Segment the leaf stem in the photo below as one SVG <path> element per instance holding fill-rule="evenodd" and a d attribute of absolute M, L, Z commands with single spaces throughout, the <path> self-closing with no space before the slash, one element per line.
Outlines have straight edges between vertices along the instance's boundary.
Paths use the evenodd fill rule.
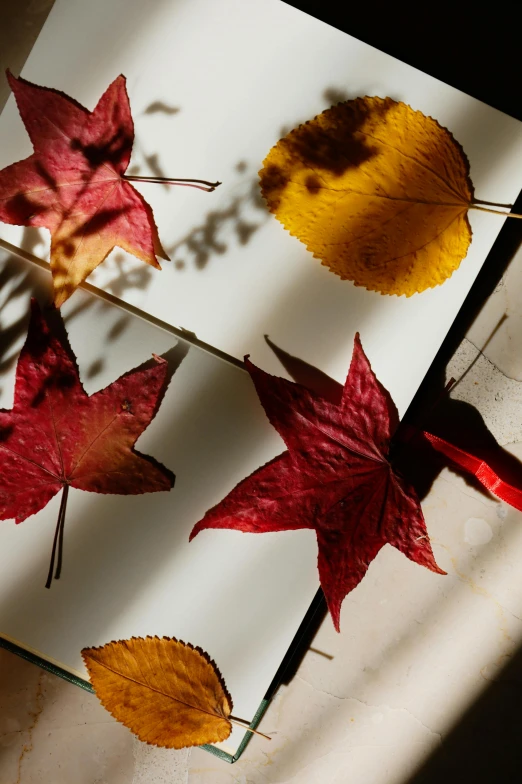
<path fill-rule="evenodd" d="M 62 495 L 54 537 L 48 575 L 45 587 L 49 590 L 53 578 L 53 574 L 56 552 L 58 545 L 58 555 L 57 566 L 55 575 L 55 579 L 59 579 L 62 565 L 63 547 L 63 534 L 69 487 L 66 483 L 63 487 Z"/>
<path fill-rule="evenodd" d="M 478 199 L 473 199 L 473 204 L 477 204 L 487 206 L 493 207 L 497 207 L 509 209 L 512 209 L 513 205 L 514 204 L 508 204 L 491 202 Z"/>
<path fill-rule="evenodd" d="M 478 206 L 478 200 L 476 200 L 468 206 L 472 209 L 498 215 L 501 215 L 505 217 L 510 218 L 522 219 L 522 215 L 510 212 L 505 212 L 501 210 L 497 210 L 488 208 L 482 206 Z M 493 205 L 496 206 L 509 208 L 513 205 Z M 487 202 L 480 202 L 480 204 L 490 204 Z"/>
<path fill-rule="evenodd" d="M 253 733 L 262 737 L 268 740 L 272 739 L 271 737 L 256 730 L 248 726 L 249 723 L 245 720 L 232 716 L 228 716 L 228 719 L 231 723 L 241 727 L 247 731 Z"/>
<path fill-rule="evenodd" d="M 210 182 L 205 180 L 195 179 L 175 178 L 171 178 L 151 176 L 122 175 L 122 179 L 129 181 L 143 182 L 148 183 L 169 184 L 187 187 L 193 187 L 208 192 L 212 192 L 222 183 L 218 181 L 214 182 Z"/>
<path fill-rule="evenodd" d="M 58 544 L 57 563 L 54 578 L 59 579 L 61 575 L 63 556 L 63 544 L 64 532 L 65 516 L 68 496 L 69 488 L 69 484 L 64 485 L 62 496 L 63 510 L 59 534 Z"/>

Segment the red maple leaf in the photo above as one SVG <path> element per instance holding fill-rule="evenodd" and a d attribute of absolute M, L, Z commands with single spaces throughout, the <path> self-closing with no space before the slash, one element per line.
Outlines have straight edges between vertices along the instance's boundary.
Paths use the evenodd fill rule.
<path fill-rule="evenodd" d="M 14 518 L 17 524 L 40 510 L 63 488 L 63 493 L 55 536 L 48 583 L 49 588 L 57 542 L 61 542 L 69 487 L 100 493 L 137 494 L 172 489 L 174 474 L 150 457 L 142 455 L 133 448 L 138 437 L 153 419 L 166 388 L 168 363 L 161 359 L 152 367 L 130 371 L 104 389 L 90 396 L 83 389 L 73 352 L 55 336 L 33 299 L 28 335 L 17 364 L 13 410 L 0 410 L 0 520 Z M 60 549 L 57 572 L 59 577 L 61 562 Z"/>
<path fill-rule="evenodd" d="M 51 233 L 51 264 L 55 294 L 55 303 L 58 308 L 105 258 L 116 245 L 156 268 L 160 268 L 155 256 L 168 259 L 159 242 L 151 208 L 125 177 L 131 155 L 134 131 L 124 76 L 117 77 L 102 96 L 92 113 L 61 92 L 35 85 L 8 72 L 7 77 L 34 148 L 31 156 L 0 171 L 0 221 L 12 224 L 48 228 Z"/>
<path fill-rule="evenodd" d="M 412 560 L 436 572 L 444 574 L 435 562 L 418 498 L 412 486 L 394 470 L 389 458 L 391 422 L 396 419 L 396 412 L 388 394 L 378 382 L 356 334 L 352 361 L 339 404 L 326 400 L 298 384 L 266 373 L 245 359 L 246 366 L 270 422 L 282 437 L 289 449 L 238 484 L 225 499 L 211 509 L 193 529 L 190 539 L 206 528 L 229 528 L 246 532 L 259 533 L 308 528 L 316 531 L 319 551 L 318 562 L 320 580 L 335 627 L 338 632 L 342 600 L 363 578 L 371 562 L 386 543 L 392 544 Z"/>

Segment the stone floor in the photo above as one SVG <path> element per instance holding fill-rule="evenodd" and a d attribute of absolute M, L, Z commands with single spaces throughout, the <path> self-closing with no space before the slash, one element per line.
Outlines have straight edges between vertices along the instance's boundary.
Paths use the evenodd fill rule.
<path fill-rule="evenodd" d="M 293 679 L 279 690 L 260 727 L 272 736 L 271 743 L 255 737 L 239 762 L 232 767 L 201 750 L 175 752 L 144 746 L 108 715 L 93 696 L 4 651 L 0 651 L 0 781 L 4 784 L 301 784 L 429 784 L 442 781 L 504 782 L 519 780 L 522 765 L 520 703 L 522 695 L 522 524 L 522 515 L 471 486 L 446 468 L 437 478 L 423 506 L 436 557 L 449 576 L 436 578 L 426 572 L 402 584 L 394 571 L 402 556 L 388 547 L 380 553 L 362 584 L 344 602 L 341 635 L 336 634 L 326 617 Z M 450 395 L 475 405 L 500 444 L 522 459 L 522 254 L 518 253 L 458 348 L 446 372 L 460 381 Z M 52 2 L 48 0 L 1 0 L 1 10 L 11 14 L 11 33 L 0 24 L 0 71 L 8 64 L 19 70 Z M 7 93 L 1 86 L 0 108 Z"/>

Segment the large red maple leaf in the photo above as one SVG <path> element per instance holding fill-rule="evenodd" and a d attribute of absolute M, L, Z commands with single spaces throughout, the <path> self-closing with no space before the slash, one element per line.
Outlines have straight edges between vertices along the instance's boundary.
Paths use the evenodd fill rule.
<path fill-rule="evenodd" d="M 245 363 L 269 420 L 285 441 L 288 450 L 238 484 L 225 499 L 209 510 L 192 531 L 190 539 L 206 528 L 227 528 L 254 533 L 260 533 L 307 528 L 315 530 L 317 535 L 319 577 L 335 627 L 339 631 L 341 605 L 344 598 L 363 578 L 371 562 L 386 543 L 392 544 L 409 558 L 437 573 L 444 574 L 435 562 L 419 500 L 412 486 L 395 471 L 389 459 L 391 422 L 396 418 L 395 408 L 388 394 L 377 380 L 356 334 L 352 360 L 339 405 L 327 400 L 298 384 L 266 373 L 246 359 Z"/>
<path fill-rule="evenodd" d="M 12 224 L 48 228 L 51 233 L 51 262 L 56 304 L 58 308 L 106 257 L 116 245 L 156 268 L 160 268 L 156 256 L 168 259 L 159 242 L 151 208 L 125 177 L 131 155 L 134 131 L 124 76 L 117 77 L 102 96 L 92 113 L 61 92 L 33 84 L 8 72 L 7 76 L 22 118 L 34 147 L 34 152 L 31 156 L 0 171 L 0 221 Z"/>
<path fill-rule="evenodd" d="M 137 494 L 171 489 L 175 476 L 157 461 L 134 450 L 135 441 L 154 417 L 166 387 L 168 368 L 166 360 L 160 360 L 152 367 L 130 371 L 102 390 L 90 396 L 85 391 L 80 381 L 78 369 L 70 348 L 54 335 L 34 300 L 28 334 L 17 364 L 13 410 L 0 410 L 0 520 L 13 518 L 19 523 L 40 510 L 63 488 L 63 493 L 51 560 L 50 579 L 57 540 L 61 541 L 69 487 L 100 493 Z"/>

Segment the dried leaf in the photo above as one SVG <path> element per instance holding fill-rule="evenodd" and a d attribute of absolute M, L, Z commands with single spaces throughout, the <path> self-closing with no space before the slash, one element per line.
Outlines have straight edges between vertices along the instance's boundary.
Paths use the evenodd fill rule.
<path fill-rule="evenodd" d="M 383 294 L 411 295 L 444 282 L 465 257 L 472 236 L 467 214 L 473 199 L 473 187 L 469 177 L 469 164 L 464 152 L 449 131 L 430 118 L 402 103 L 388 98 L 365 97 L 341 103 L 293 130 L 273 147 L 266 158 L 260 174 L 262 192 L 270 209 L 287 230 L 303 242 L 316 258 L 342 278 Z"/>
<path fill-rule="evenodd" d="M 137 439 L 154 417 L 166 388 L 168 367 L 166 360 L 160 360 L 152 367 L 131 371 L 90 397 L 83 389 L 75 359 L 69 347 L 53 333 L 34 299 L 28 334 L 17 364 L 14 406 L 12 410 L 0 410 L 0 520 L 14 518 L 19 523 L 40 510 L 63 488 L 65 501 L 69 487 L 100 493 L 131 494 L 169 490 L 175 478 L 171 472 L 152 458 L 141 454 L 133 448 Z M 57 535 L 64 522 L 65 507 L 64 503 L 58 520 Z"/>
<path fill-rule="evenodd" d="M 8 81 L 15 96 L 20 114 L 33 144 L 34 152 L 31 156 L 0 171 L 0 221 L 12 224 L 47 228 L 51 233 L 51 267 L 53 276 L 55 305 L 59 307 L 116 246 L 159 269 L 156 257 L 168 258 L 160 245 L 151 209 L 140 194 L 124 177 L 131 156 L 134 129 L 124 77 L 120 76 L 110 85 L 92 113 L 61 92 L 35 85 L 8 72 Z"/>
<path fill-rule="evenodd" d="M 229 736 L 232 728 L 229 719 L 232 709 L 232 702 L 216 665 L 202 650 L 172 638 L 145 637 L 113 642 L 98 648 L 83 649 L 82 655 L 95 691 L 102 704 L 115 718 L 126 726 L 143 741 L 153 745 L 179 749 L 185 747 L 223 741 Z"/>
<path fill-rule="evenodd" d="M 378 382 L 364 353 L 357 334 L 350 369 L 338 404 L 326 399 L 297 384 L 265 373 L 246 359 L 246 365 L 269 420 L 285 441 L 288 450 L 243 480 L 194 527 L 190 539 L 207 528 L 227 528 L 253 533 L 270 532 L 308 528 L 316 531 L 319 551 L 318 563 L 320 580 L 335 627 L 339 631 L 340 610 L 343 599 L 363 578 L 371 562 L 386 543 L 392 544 L 412 560 L 438 573 L 444 574 L 435 563 L 420 504 L 413 487 L 395 471 L 389 457 L 392 424 L 396 421 L 396 411 L 388 394 Z"/>

